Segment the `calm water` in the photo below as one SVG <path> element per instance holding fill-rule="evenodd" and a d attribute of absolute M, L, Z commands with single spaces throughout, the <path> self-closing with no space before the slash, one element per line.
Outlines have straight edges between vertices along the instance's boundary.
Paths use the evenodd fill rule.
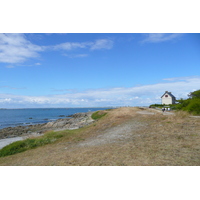
<path fill-rule="evenodd" d="M 52 121 L 54 121 L 60 118 L 63 118 L 69 115 L 77 113 L 84 112 L 102 110 L 109 109 L 107 108 L 43 108 L 41 109 L 0 109 L 0 129 L 8 127 L 22 126 L 27 125 L 32 125 L 36 124 L 45 123 Z M 60 116 L 63 115 L 62 117 Z"/>

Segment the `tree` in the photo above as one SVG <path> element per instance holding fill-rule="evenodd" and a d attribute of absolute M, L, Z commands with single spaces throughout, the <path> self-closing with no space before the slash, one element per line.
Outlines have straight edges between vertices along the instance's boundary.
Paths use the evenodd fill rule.
<path fill-rule="evenodd" d="M 188 97 L 194 99 L 195 98 L 199 98 L 200 100 L 200 90 L 197 90 L 193 92 L 190 92 L 188 96 L 190 96 Z"/>
<path fill-rule="evenodd" d="M 182 110 L 187 111 L 192 114 L 199 115 L 200 113 L 200 90 L 197 90 L 193 92 L 190 92 L 188 95 L 189 98 L 184 100 L 182 99 L 178 100 L 179 104 L 176 105 L 176 109 L 178 110 Z"/>

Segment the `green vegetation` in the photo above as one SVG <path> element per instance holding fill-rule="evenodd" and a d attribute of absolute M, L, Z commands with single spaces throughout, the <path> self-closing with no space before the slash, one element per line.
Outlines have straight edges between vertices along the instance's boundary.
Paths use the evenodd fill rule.
<path fill-rule="evenodd" d="M 107 114 L 107 112 L 103 111 L 97 111 L 93 113 L 91 117 L 92 119 L 96 120 L 101 118 Z"/>
<path fill-rule="evenodd" d="M 176 105 L 176 109 L 179 110 L 187 111 L 188 112 L 195 115 L 199 115 L 200 113 L 200 90 L 196 90 L 198 91 L 191 92 L 188 96 L 189 96 L 189 98 L 185 100 L 181 99 L 177 101 L 180 102 Z"/>
<path fill-rule="evenodd" d="M 25 140 L 19 141 L 14 142 L 6 146 L 0 150 L 0 157 L 4 157 L 10 155 L 12 155 L 18 153 L 41 146 L 52 143 L 56 141 L 60 138 L 64 136 L 65 138 L 74 142 L 83 140 L 85 139 L 78 135 L 81 130 L 84 130 L 84 128 L 81 129 L 75 130 L 71 130 L 56 132 L 52 131 L 47 133 L 40 137 L 34 138 L 30 138 Z M 92 118 L 95 120 L 99 119 L 106 115 L 108 113 L 105 111 L 98 111 L 92 114 Z"/>
<path fill-rule="evenodd" d="M 47 133 L 43 136 L 42 137 L 30 139 L 30 138 L 25 140 L 19 141 L 14 142 L 9 145 L 6 146 L 0 150 L 0 157 L 2 157 L 15 154 L 18 153 L 41 146 L 46 145 L 44 144 L 49 144 L 54 142 L 63 136 L 62 134 L 53 132 L 48 132 L 50 133 Z"/>
<path fill-rule="evenodd" d="M 176 110 L 180 110 L 189 112 L 190 114 L 199 115 L 200 115 L 200 90 L 196 90 L 196 91 L 189 93 L 188 96 L 189 98 L 184 100 L 184 99 L 177 100 L 178 103 L 177 104 L 167 105 L 168 106 L 172 109 Z M 154 104 L 150 105 L 151 108 L 155 108 L 156 107 L 161 108 L 164 106 L 161 104 Z"/>
<path fill-rule="evenodd" d="M 149 107 L 153 108 L 158 107 L 158 108 L 162 108 L 164 106 L 161 104 L 151 104 Z"/>
<path fill-rule="evenodd" d="M 170 107 L 172 109 L 176 109 L 176 104 L 165 105 L 161 104 L 153 104 L 149 106 L 149 107 L 153 108 L 157 108 Z"/>

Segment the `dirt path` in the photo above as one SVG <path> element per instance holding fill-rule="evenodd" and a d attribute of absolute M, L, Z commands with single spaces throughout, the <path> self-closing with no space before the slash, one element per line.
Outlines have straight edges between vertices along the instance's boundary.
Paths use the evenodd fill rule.
<path fill-rule="evenodd" d="M 140 136 L 139 131 L 146 127 L 149 124 L 140 121 L 136 121 L 135 119 L 111 128 L 109 129 L 107 129 L 99 135 L 95 137 L 89 139 L 78 144 L 77 146 L 81 147 L 98 146 L 105 144 L 109 144 L 127 140 L 131 137 L 133 137 L 133 132 L 135 133 L 134 136 L 134 137 L 138 137 Z M 146 115 L 156 115 L 160 113 L 161 113 L 164 115 L 174 115 L 174 113 L 172 112 L 163 112 L 159 110 L 146 108 L 136 112 L 137 114 Z"/>
<path fill-rule="evenodd" d="M 138 130 L 143 129 L 141 128 L 147 125 L 144 123 L 139 122 L 135 121 L 128 121 L 128 122 L 105 130 L 104 132 L 97 136 L 86 141 L 80 143 L 77 145 L 82 147 L 91 146 L 97 146 L 105 144 L 113 143 L 127 140 L 131 135 L 133 138 L 133 134 L 132 136 L 134 130 Z M 135 138 L 136 137 L 141 135 L 135 134 Z"/>
<path fill-rule="evenodd" d="M 153 115 L 157 113 L 163 113 L 163 115 L 174 115 L 174 112 L 172 111 L 166 111 L 164 112 L 160 110 L 156 109 L 151 109 L 153 108 L 149 109 L 147 107 L 147 109 L 140 111 L 136 112 L 140 114 Z"/>

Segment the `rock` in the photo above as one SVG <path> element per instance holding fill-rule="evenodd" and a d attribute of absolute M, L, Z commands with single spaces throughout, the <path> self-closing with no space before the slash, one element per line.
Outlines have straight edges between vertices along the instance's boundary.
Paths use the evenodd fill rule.
<path fill-rule="evenodd" d="M 53 126 L 53 122 L 49 122 L 47 123 L 42 127 L 46 128 L 49 128 Z"/>
<path fill-rule="evenodd" d="M 8 137 L 14 137 L 24 135 L 32 134 L 33 132 L 42 133 L 48 130 L 65 129 L 70 129 L 70 130 L 79 128 L 87 125 L 94 122 L 94 121 L 91 117 L 91 116 L 93 112 L 89 112 L 87 113 L 78 113 L 71 115 L 67 117 L 69 118 L 62 118 L 55 121 L 49 122 L 44 124 L 40 124 L 24 126 L 10 127 L 2 129 L 0 129 L 0 139 L 2 139 Z"/>
<path fill-rule="evenodd" d="M 31 134 L 32 132 L 33 131 L 28 131 L 27 134 Z"/>

